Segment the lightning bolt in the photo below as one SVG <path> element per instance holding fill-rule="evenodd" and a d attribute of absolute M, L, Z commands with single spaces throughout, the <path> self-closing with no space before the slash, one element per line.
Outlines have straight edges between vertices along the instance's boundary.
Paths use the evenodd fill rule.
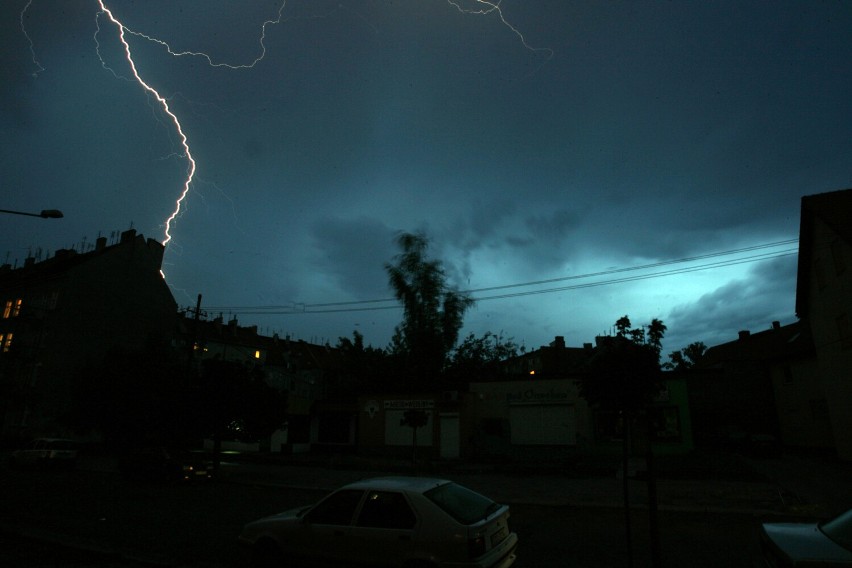
<path fill-rule="evenodd" d="M 33 72 L 32 76 L 37 78 L 39 74 L 44 71 L 44 69 L 38 60 L 35 51 L 34 44 L 27 31 L 24 20 L 25 16 L 31 5 L 33 0 L 28 0 L 26 4 L 20 13 L 20 27 L 24 36 L 25 36 L 28 42 L 32 61 L 37 70 Z"/>
<path fill-rule="evenodd" d="M 487 0 L 471 0 L 477 8 L 464 8 L 460 3 L 455 0 L 447 0 L 447 3 L 456 8 L 460 13 L 472 15 L 486 16 L 495 13 L 505 27 L 517 36 L 524 47 L 531 52 L 542 52 L 547 54 L 547 61 L 553 57 L 553 50 L 549 48 L 538 48 L 530 45 L 523 34 L 507 20 L 500 6 L 502 0 L 495 2 Z"/>
<path fill-rule="evenodd" d="M 281 3 L 274 19 L 268 19 L 262 23 L 259 41 L 261 51 L 250 63 L 236 64 L 216 61 L 207 53 L 192 51 L 176 51 L 165 41 L 130 28 L 120 21 L 106 5 L 106 0 L 96 0 L 99 8 L 96 20 L 97 29 L 94 36 L 98 56 L 103 67 L 108 70 L 116 77 L 136 82 L 153 98 L 173 125 L 178 135 L 183 152 L 178 156 L 187 160 L 186 177 L 172 212 L 164 221 L 164 247 L 172 240 L 172 229 L 175 222 L 182 214 L 187 197 L 191 189 L 197 169 L 197 163 L 191 151 L 189 140 L 177 115 L 172 111 L 168 99 L 142 77 L 137 68 L 127 36 L 134 36 L 162 46 L 171 55 L 177 57 L 191 56 L 204 58 L 210 67 L 222 67 L 232 70 L 253 69 L 266 55 L 267 51 L 265 43 L 267 28 L 282 23 L 286 0 Z M 108 66 L 101 54 L 99 39 L 101 14 L 118 30 L 118 38 L 124 50 L 124 55 L 132 74 L 132 78 L 120 76 Z M 505 18 L 499 2 L 494 2 L 487 0 L 470 0 L 477 8 L 465 8 L 456 0 L 446 0 L 448 4 L 455 7 L 460 13 L 483 16 L 497 14 L 502 24 L 518 37 L 525 48 L 533 52 L 547 52 L 551 58 L 553 51 L 546 48 L 535 48 L 528 44 L 524 35 Z M 25 27 L 24 18 L 31 5 L 33 0 L 28 0 L 20 14 L 20 26 L 29 43 L 32 60 L 37 69 L 32 75 L 36 76 L 44 70 L 36 56 L 33 43 Z"/>
<path fill-rule="evenodd" d="M 188 194 L 197 168 L 197 163 L 191 152 L 187 136 L 178 118 L 170 108 L 169 101 L 141 77 L 134 61 L 130 45 L 126 37 L 127 33 L 131 33 L 122 22 L 117 19 L 112 12 L 105 4 L 104 0 L 97 0 L 100 10 L 118 30 L 119 39 L 124 48 L 125 55 L 133 76 L 137 83 L 158 102 L 164 112 L 171 120 L 178 134 L 183 151 L 183 156 L 187 161 L 187 175 L 173 211 L 166 219 L 164 231 L 165 237 L 162 244 L 167 245 L 172 238 L 171 232 L 172 224 L 178 217 Z"/>

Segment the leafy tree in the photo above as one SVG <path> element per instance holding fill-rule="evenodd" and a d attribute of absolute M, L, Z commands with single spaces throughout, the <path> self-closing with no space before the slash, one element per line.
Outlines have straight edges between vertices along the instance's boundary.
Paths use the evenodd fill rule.
<path fill-rule="evenodd" d="M 340 373 L 335 391 L 342 396 L 355 396 L 369 392 L 379 392 L 391 390 L 390 377 L 395 376 L 394 369 L 395 360 L 385 350 L 364 345 L 364 336 L 356 330 L 353 334 L 352 338 L 340 337 L 336 346 L 341 358 Z"/>
<path fill-rule="evenodd" d="M 266 383 L 262 373 L 259 369 L 250 369 L 237 362 L 214 360 L 203 361 L 201 381 L 197 386 L 198 405 L 206 434 L 253 442 L 266 437 L 282 426 L 285 420 L 287 402 L 286 395 Z"/>
<path fill-rule="evenodd" d="M 658 393 L 661 385 L 660 353 L 662 338 L 667 327 L 659 320 L 653 320 L 646 335 L 644 328 L 632 328 L 629 318 L 625 315 L 615 323 L 616 335 L 604 339 L 579 384 L 580 393 L 593 407 L 620 412 L 623 428 L 623 469 L 625 524 L 630 562 L 632 566 L 632 544 L 628 481 L 628 466 L 631 424 L 641 411 L 646 410 L 654 395 Z M 651 414 L 644 412 L 647 438 L 646 455 L 648 474 L 649 524 L 651 535 L 652 566 L 660 566 L 660 543 L 657 513 L 656 478 L 653 463 L 653 454 L 650 442 L 651 432 Z"/>
<path fill-rule="evenodd" d="M 391 348 L 392 353 L 402 357 L 406 373 L 412 382 L 411 387 L 420 388 L 429 385 L 443 370 L 449 353 L 457 341 L 465 313 L 475 302 L 466 295 L 450 289 L 446 281 L 446 275 L 440 262 L 427 258 L 428 239 L 422 234 L 403 233 L 396 239 L 402 251 L 395 259 L 395 263 L 385 265 L 390 285 L 397 299 L 402 303 L 404 311 L 402 323 L 397 326 Z"/>
<path fill-rule="evenodd" d="M 702 342 L 694 342 L 679 351 L 675 351 L 669 354 L 670 361 L 663 364 L 664 369 L 681 370 L 685 370 L 693 367 L 701 360 L 707 349 L 706 345 Z"/>
<path fill-rule="evenodd" d="M 518 355 L 520 349 L 512 338 L 504 338 L 502 334 L 495 334 L 491 332 L 487 332 L 480 337 L 476 337 L 472 332 L 460 343 L 452 353 L 446 373 L 452 378 L 464 380 L 478 380 L 492 377 L 499 372 L 501 363 Z"/>
<path fill-rule="evenodd" d="M 662 350 L 662 340 L 667 330 L 667 327 L 661 320 L 654 318 L 648 326 L 647 343 L 656 351 L 658 358 Z"/>
<path fill-rule="evenodd" d="M 586 373 L 579 382 L 580 394 L 593 406 L 611 410 L 626 411 L 633 411 L 643 408 L 660 389 L 660 368 L 658 355 L 651 345 L 633 341 L 634 333 L 629 336 L 618 336 L 605 338 L 592 359 Z"/>

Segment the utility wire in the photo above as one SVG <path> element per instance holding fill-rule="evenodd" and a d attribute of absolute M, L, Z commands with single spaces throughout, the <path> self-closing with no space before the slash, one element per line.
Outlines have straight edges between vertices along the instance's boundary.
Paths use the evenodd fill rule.
<path fill-rule="evenodd" d="M 717 252 L 629 267 L 622 267 L 601 271 L 542 280 L 464 290 L 460 293 L 469 294 L 476 301 L 504 299 L 574 290 L 670 276 L 785 257 L 798 254 L 798 248 L 787 248 L 779 251 L 763 252 L 749 256 L 654 272 L 650 273 L 562 286 L 492 295 L 476 296 L 480 293 L 584 279 L 662 267 L 768 249 L 797 244 L 799 239 L 786 240 Z M 244 315 L 280 315 L 334 313 L 371 311 L 395 309 L 402 309 L 395 298 L 386 298 L 357 301 L 317 303 L 292 303 L 285 305 L 253 306 L 217 306 L 207 307 L 207 311 L 221 311 L 238 312 Z M 386 304 L 391 302 L 395 304 L 384 306 L 374 304 Z"/>

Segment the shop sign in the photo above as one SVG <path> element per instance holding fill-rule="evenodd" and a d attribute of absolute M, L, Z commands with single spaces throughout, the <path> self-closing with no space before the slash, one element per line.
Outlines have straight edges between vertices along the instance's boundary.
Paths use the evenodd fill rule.
<path fill-rule="evenodd" d="M 533 388 L 533 387 L 515 392 L 506 393 L 508 404 L 537 404 L 560 403 L 565 403 L 570 401 L 569 392 L 552 388 L 546 390 Z"/>
<path fill-rule="evenodd" d="M 435 401 L 430 399 L 428 400 L 384 400 L 384 410 L 402 410 L 417 409 L 426 410 L 435 408 Z"/>

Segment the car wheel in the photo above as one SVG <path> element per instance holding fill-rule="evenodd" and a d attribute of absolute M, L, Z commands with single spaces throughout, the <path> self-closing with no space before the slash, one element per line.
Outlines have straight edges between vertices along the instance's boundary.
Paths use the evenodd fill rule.
<path fill-rule="evenodd" d="M 276 542 L 269 539 L 263 539 L 254 544 L 252 548 L 252 553 L 251 564 L 253 568 L 280 568 L 284 566 L 284 556 L 283 552 Z"/>

